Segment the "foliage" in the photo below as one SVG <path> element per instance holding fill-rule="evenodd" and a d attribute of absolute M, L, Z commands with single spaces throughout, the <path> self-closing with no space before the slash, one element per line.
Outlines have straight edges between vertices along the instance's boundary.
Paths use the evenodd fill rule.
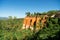
<path fill-rule="evenodd" d="M 12 19 L 11 15 L 8 20 L 0 20 L 0 40 L 23 40 L 23 39 L 25 36 L 30 34 L 31 36 L 32 32 L 31 34 L 29 29 L 28 32 L 25 30 L 21 30 L 22 25 L 23 21 L 23 19 L 16 19 L 16 16 L 15 19 Z"/>
<path fill-rule="evenodd" d="M 32 34 L 34 35 L 28 36 L 26 40 L 55 40 L 59 39 L 60 35 L 59 37 L 60 29 L 60 25 L 58 24 L 59 20 L 58 22 L 59 19 L 57 18 L 49 18 L 47 21 L 47 25 L 46 25 L 44 29 L 43 27 L 43 29 L 38 31 L 38 32 Z"/>
<path fill-rule="evenodd" d="M 16 19 L 16 16 L 14 20 L 11 16 L 10 16 L 8 20 L 0 20 L 0 40 L 58 40 L 60 36 L 59 37 L 60 31 L 60 18 L 49 18 L 47 19 L 47 23 L 43 29 L 36 32 L 32 32 L 31 30 L 21 30 L 22 25 L 23 23 L 23 19 Z M 36 14 L 35 15 L 39 14 L 37 15 L 42 15 L 42 13 L 37 12 L 37 13 L 33 13 L 33 15 Z M 48 12 L 44 12 L 43 16 L 45 14 L 50 14 Z M 30 15 L 30 11 L 29 14 L 27 15 Z M 51 14 L 52 14 L 52 13 L 51 12 Z"/>

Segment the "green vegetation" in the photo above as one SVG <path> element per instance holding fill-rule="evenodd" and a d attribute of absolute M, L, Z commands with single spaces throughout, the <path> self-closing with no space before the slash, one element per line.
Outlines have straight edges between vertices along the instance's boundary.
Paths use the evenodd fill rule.
<path fill-rule="evenodd" d="M 21 19 L 23 18 L 19 19 L 14 18 L 13 20 L 11 16 L 10 15 L 8 20 L 0 20 L 0 40 L 23 40 L 23 37 L 24 39 L 26 35 L 31 35 L 33 33 L 29 33 L 32 31 L 28 30 L 27 31 L 25 30 L 21 30 L 22 25 L 23 23 L 23 19 Z"/>
<path fill-rule="evenodd" d="M 58 40 L 60 36 L 59 37 L 60 31 L 60 18 L 51 18 L 49 17 L 47 20 L 47 22 L 45 26 L 42 30 L 40 30 L 37 32 L 32 32 L 29 30 L 21 30 L 22 25 L 23 23 L 23 19 L 16 19 L 16 16 L 15 19 L 12 19 L 11 15 L 8 20 L 0 20 L 0 40 Z M 43 16 L 44 14 L 48 14 L 50 16 L 50 14 L 53 15 L 51 14 L 55 14 L 59 11 L 51 11 L 48 13 L 49 12 L 44 12 L 43 11 Z M 36 12 L 38 13 L 34 13 L 35 15 L 40 14 L 41 16 L 42 13 Z M 28 12 L 27 14 L 29 17 L 30 13 L 30 12 Z M 29 14 L 28 15 L 28 13 L 29 13 Z"/>
<path fill-rule="evenodd" d="M 40 30 L 32 35 L 27 37 L 27 39 L 25 40 L 58 40 L 60 36 L 59 37 L 60 31 L 60 24 L 59 26 L 60 22 L 59 21 L 60 19 L 56 18 L 49 18 L 47 21 L 47 25 L 41 30 Z"/>

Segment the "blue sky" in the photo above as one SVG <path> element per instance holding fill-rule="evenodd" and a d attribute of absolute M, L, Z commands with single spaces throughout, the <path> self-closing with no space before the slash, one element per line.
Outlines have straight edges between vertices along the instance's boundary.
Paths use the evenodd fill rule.
<path fill-rule="evenodd" d="M 32 12 L 30 13 L 37 12 L 43 12 L 51 10 L 60 10 L 60 0 L 0 0 L 0 17 L 6 17 L 11 16 L 15 16 L 19 18 L 20 16 L 20 18 L 25 17 L 25 13 L 28 12 Z"/>

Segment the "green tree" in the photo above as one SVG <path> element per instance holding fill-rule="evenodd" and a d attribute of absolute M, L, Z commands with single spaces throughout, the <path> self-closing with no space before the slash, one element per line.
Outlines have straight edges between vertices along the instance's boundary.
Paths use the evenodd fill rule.
<path fill-rule="evenodd" d="M 57 13 L 57 10 L 51 10 L 46 13 L 50 16 Z"/>
<path fill-rule="evenodd" d="M 32 14 L 30 12 L 26 12 L 26 15 L 29 16 Z"/>

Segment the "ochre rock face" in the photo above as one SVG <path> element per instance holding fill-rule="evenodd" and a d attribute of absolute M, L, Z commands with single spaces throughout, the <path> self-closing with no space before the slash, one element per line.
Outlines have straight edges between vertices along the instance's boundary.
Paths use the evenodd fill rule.
<path fill-rule="evenodd" d="M 25 17 L 23 23 L 23 27 L 24 29 L 28 29 L 31 25 L 31 19 L 32 21 L 31 17 Z"/>
<path fill-rule="evenodd" d="M 41 17 L 37 17 L 36 23 L 40 23 L 39 22 L 41 19 Z"/>
<path fill-rule="evenodd" d="M 39 16 L 38 18 L 38 15 L 36 19 L 36 17 L 25 17 L 24 20 L 23 24 L 25 24 L 24 28 L 25 26 L 27 30 L 29 28 L 31 27 L 34 27 L 34 23 L 36 22 L 36 28 L 38 28 L 42 27 L 47 23 L 44 23 L 48 20 L 45 18 L 49 17 L 46 15 L 42 17 L 44 18 L 43 19 Z M 42 26 L 40 26 L 40 21 L 42 24 Z"/>
<path fill-rule="evenodd" d="M 45 15 L 42 20 L 41 23 L 42 21 L 42 26 L 43 28 L 46 23 L 48 17 L 49 16 Z"/>
<path fill-rule="evenodd" d="M 27 19 L 27 17 L 25 17 L 23 22 L 23 26 L 22 29 L 26 29 Z"/>
<path fill-rule="evenodd" d="M 39 30 L 40 29 L 40 25 L 41 17 L 37 17 L 36 24 L 36 30 Z"/>
<path fill-rule="evenodd" d="M 30 26 L 31 24 L 31 18 L 29 17 L 27 17 L 27 24 L 26 25 Z"/>
<path fill-rule="evenodd" d="M 26 25 L 27 21 L 27 17 L 25 17 L 23 23 L 24 24 Z"/>
<path fill-rule="evenodd" d="M 46 19 L 44 19 L 40 22 L 42 22 L 42 26 L 43 28 L 46 22 Z"/>
<path fill-rule="evenodd" d="M 36 21 L 36 17 L 32 17 L 31 20 L 32 18 L 31 26 L 33 26 L 35 21 Z"/>
<path fill-rule="evenodd" d="M 43 19 L 47 19 L 49 17 L 46 15 L 44 15 Z"/>

